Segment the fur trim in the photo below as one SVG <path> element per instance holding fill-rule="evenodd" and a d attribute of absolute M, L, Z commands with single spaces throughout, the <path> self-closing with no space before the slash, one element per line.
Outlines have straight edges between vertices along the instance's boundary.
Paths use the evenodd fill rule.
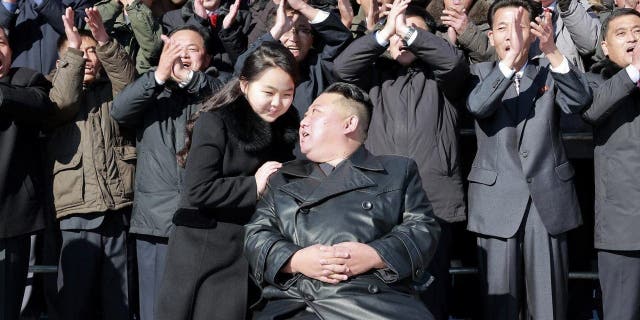
<path fill-rule="evenodd" d="M 251 153 L 255 153 L 266 149 L 274 145 L 283 143 L 292 145 L 298 140 L 298 127 L 299 121 L 297 112 L 294 107 L 290 107 L 287 112 L 272 123 L 266 122 L 255 113 L 245 99 L 240 99 L 235 103 L 231 104 L 216 110 L 224 122 L 229 136 L 239 144 L 244 151 Z"/>
<path fill-rule="evenodd" d="M 606 58 L 596 63 L 591 67 L 590 71 L 594 73 L 600 73 L 605 80 L 612 77 L 622 69 L 622 68 L 607 58 Z"/>
<path fill-rule="evenodd" d="M 492 0 L 475 0 L 470 9 L 468 15 L 470 21 L 477 25 L 483 24 L 487 22 L 487 16 Z M 430 2 L 427 6 L 427 11 L 436 21 L 438 25 L 442 24 L 440 18 L 444 9 L 444 0 L 435 0 Z"/>

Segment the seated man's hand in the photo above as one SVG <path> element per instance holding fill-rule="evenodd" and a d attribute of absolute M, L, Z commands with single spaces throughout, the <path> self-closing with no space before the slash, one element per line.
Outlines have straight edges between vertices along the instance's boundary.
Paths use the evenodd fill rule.
<path fill-rule="evenodd" d="M 308 277 L 328 283 L 335 284 L 348 279 L 347 272 L 349 271 L 345 263 L 349 255 L 346 250 L 339 247 L 326 246 L 317 244 L 297 251 L 283 268 L 282 271 L 286 273 L 301 273 Z"/>
<path fill-rule="evenodd" d="M 386 267 L 386 265 L 377 252 L 377 251 L 367 244 L 355 242 L 343 242 L 333 246 L 333 248 L 339 248 L 347 252 L 349 257 L 346 262 L 347 270 L 348 270 L 346 274 L 350 277 L 358 275 L 367 272 L 372 269 L 381 269 Z"/>

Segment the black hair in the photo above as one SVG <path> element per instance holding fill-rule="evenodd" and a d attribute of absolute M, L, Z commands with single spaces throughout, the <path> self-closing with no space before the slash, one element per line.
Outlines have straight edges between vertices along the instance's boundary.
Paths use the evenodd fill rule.
<path fill-rule="evenodd" d="M 614 10 L 613 10 L 610 15 L 606 17 L 604 21 L 602 22 L 601 31 L 602 38 L 605 39 L 606 37 L 606 33 L 607 33 L 610 22 L 619 17 L 629 15 L 634 15 L 638 17 L 640 17 L 640 13 L 634 9 L 628 8 L 619 8 Z"/>
<path fill-rule="evenodd" d="M 60 51 L 66 44 L 68 39 L 67 39 L 66 35 L 62 34 L 59 38 L 57 42 L 57 50 Z M 81 38 L 89 38 L 95 41 L 96 41 L 92 34 L 89 30 L 81 29 L 77 31 L 80 34 Z"/>
<path fill-rule="evenodd" d="M 535 21 L 535 19 L 542 11 L 542 7 L 540 3 L 527 0 L 497 0 L 490 6 L 487 15 L 487 21 L 491 29 L 493 26 L 493 18 L 495 14 L 499 9 L 513 7 L 517 8 L 520 7 L 529 12 L 530 21 Z"/>
<path fill-rule="evenodd" d="M 339 94 L 347 100 L 353 102 L 357 105 L 359 119 L 362 125 L 361 129 L 365 138 L 370 124 L 373 109 L 373 105 L 368 94 L 356 85 L 342 82 L 335 82 L 323 91 L 323 93 L 330 93 Z"/>
<path fill-rule="evenodd" d="M 186 126 L 185 143 L 184 148 L 177 153 L 177 160 L 180 165 L 184 167 L 191 143 L 191 138 L 195 122 L 202 112 L 209 112 L 237 103 L 249 104 L 240 87 L 240 81 L 252 82 L 256 80 L 260 77 L 262 73 L 272 68 L 279 68 L 289 74 L 295 83 L 297 79 L 298 75 L 297 63 L 292 53 L 280 43 L 263 42 L 255 51 L 248 55 L 240 72 L 238 77 L 231 80 L 207 101 L 203 104 L 202 108 L 190 119 Z"/>
<path fill-rule="evenodd" d="M 424 20 L 429 32 L 435 33 L 436 29 L 436 24 L 435 20 L 428 12 L 425 7 L 420 6 L 413 4 L 408 6 L 405 12 L 406 17 L 416 16 L 421 18 Z"/>
<path fill-rule="evenodd" d="M 197 33 L 203 40 L 203 45 L 205 49 L 207 54 L 212 54 L 213 50 L 209 44 L 211 43 L 210 38 L 211 38 L 209 32 L 206 31 L 201 28 L 191 25 L 184 25 L 172 30 L 167 36 L 170 37 L 176 33 L 180 31 L 191 31 Z"/>

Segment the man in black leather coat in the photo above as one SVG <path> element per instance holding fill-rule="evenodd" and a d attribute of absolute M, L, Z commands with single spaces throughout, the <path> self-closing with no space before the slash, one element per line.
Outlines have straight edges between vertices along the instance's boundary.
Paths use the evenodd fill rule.
<path fill-rule="evenodd" d="M 437 245 L 440 229 L 434 218 L 431 205 L 424 192 L 415 162 L 408 158 L 396 156 L 373 156 L 362 146 L 367 134 L 372 106 L 368 96 L 356 86 L 337 82 L 319 96 L 309 108 L 302 121 L 299 133 L 301 150 L 308 159 L 286 163 L 278 173 L 271 177 L 267 191 L 250 223 L 245 226 L 245 250 L 253 276 L 262 289 L 265 303 L 256 319 L 291 317 L 310 319 L 434 319 L 417 296 L 411 285 L 429 278 L 425 271 Z"/>

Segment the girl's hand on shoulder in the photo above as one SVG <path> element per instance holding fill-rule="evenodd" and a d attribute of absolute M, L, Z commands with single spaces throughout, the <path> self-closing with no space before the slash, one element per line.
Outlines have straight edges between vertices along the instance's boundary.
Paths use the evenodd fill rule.
<path fill-rule="evenodd" d="M 256 181 L 257 189 L 257 194 L 259 198 L 262 195 L 266 188 L 267 182 L 271 174 L 275 173 L 278 169 L 282 167 L 281 163 L 274 161 L 268 161 L 259 168 L 254 176 Z"/>

